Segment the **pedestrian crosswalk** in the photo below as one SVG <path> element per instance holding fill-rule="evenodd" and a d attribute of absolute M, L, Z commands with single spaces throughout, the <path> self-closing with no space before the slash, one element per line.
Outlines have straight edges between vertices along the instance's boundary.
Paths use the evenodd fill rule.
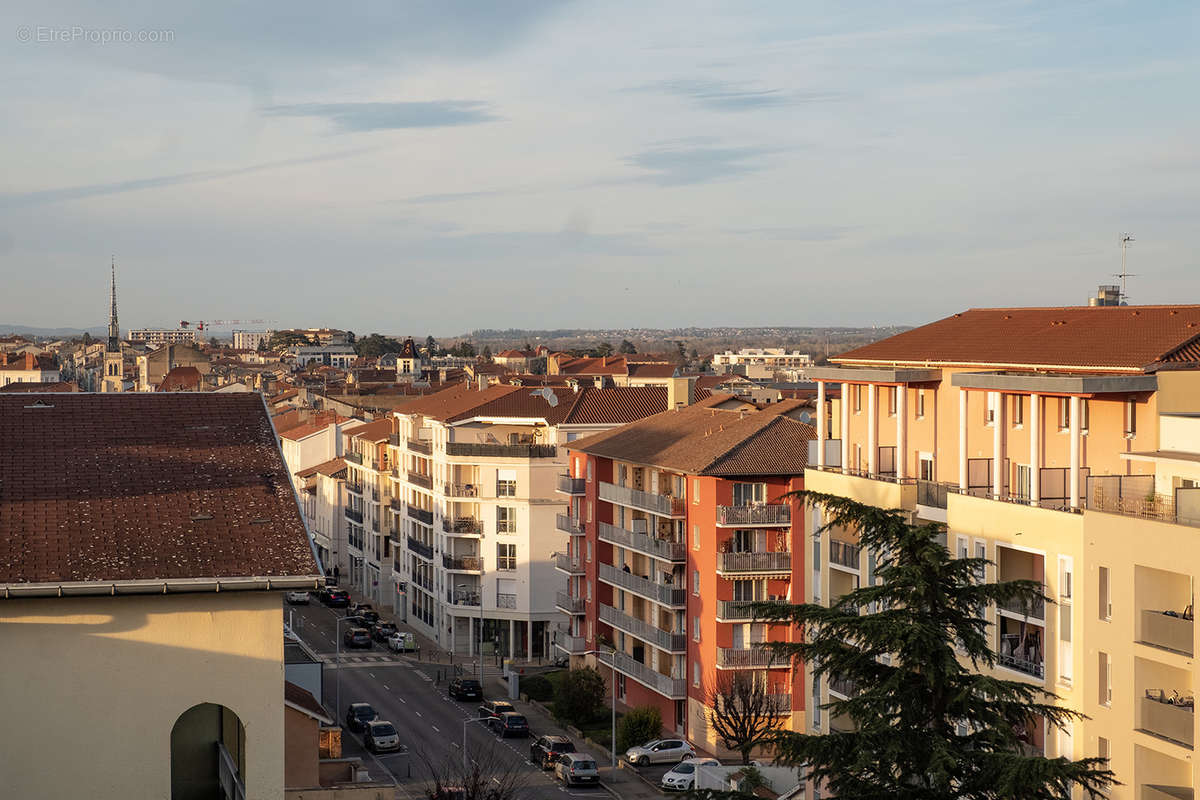
<path fill-rule="evenodd" d="M 340 661 L 343 665 L 364 664 L 378 664 L 382 663 L 400 666 L 414 667 L 415 663 L 412 658 L 398 655 L 371 654 L 367 655 L 350 655 L 344 654 L 340 657 Z M 323 662 L 329 664 L 339 663 L 339 658 L 334 654 L 319 654 L 318 658 Z"/>

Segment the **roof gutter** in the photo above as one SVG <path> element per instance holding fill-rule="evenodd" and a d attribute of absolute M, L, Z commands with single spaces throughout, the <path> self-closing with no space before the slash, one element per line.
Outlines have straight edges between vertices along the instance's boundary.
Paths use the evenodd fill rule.
<path fill-rule="evenodd" d="M 303 576 L 269 576 L 214 578 L 191 578 L 112 581 L 94 581 L 0 584 L 3 599 L 14 599 L 42 597 L 106 596 L 196 593 L 218 593 L 224 591 L 277 591 L 319 588 L 324 579 L 322 575 Z"/>

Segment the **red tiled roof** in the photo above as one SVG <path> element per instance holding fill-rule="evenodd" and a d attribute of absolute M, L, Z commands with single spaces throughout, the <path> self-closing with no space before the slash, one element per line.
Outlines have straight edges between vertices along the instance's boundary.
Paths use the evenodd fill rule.
<path fill-rule="evenodd" d="M 352 432 L 348 431 L 352 437 L 375 443 L 386 441 L 393 432 L 393 419 L 389 417 L 383 417 L 353 428 Z"/>
<path fill-rule="evenodd" d="M 567 424 L 626 424 L 666 410 L 667 406 L 667 388 L 662 386 L 586 388 L 580 390 L 579 395 L 563 422 Z"/>
<path fill-rule="evenodd" d="M 285 704 L 290 706 L 327 725 L 335 724 L 326 711 L 312 694 L 294 683 L 285 680 L 284 691 Z"/>
<path fill-rule="evenodd" d="M 461 384 L 417 400 L 399 409 L 400 413 L 420 414 L 449 423 L 480 417 L 502 417 L 545 420 L 548 425 L 569 424 L 621 424 L 641 418 L 666 409 L 666 387 L 619 387 L 603 389 L 588 387 L 576 390 L 563 386 L 518 386 L 503 384 L 492 385 L 481 391 L 468 384 Z M 542 393 L 548 389 L 558 402 L 552 406 Z"/>
<path fill-rule="evenodd" d="M 1036 368 L 1040 369 L 1141 372 L 1165 360 L 1200 361 L 1200 352 L 1190 347 L 1200 336 L 1200 305 L 1128 306 L 971 309 L 839 355 L 830 360 L 840 364 L 875 364 Z"/>
<path fill-rule="evenodd" d="M 560 374 L 575 375 L 628 375 L 628 364 L 624 356 L 612 356 L 610 357 L 582 358 L 566 358 L 561 360 L 558 367 Z"/>
<path fill-rule="evenodd" d="M 196 391 L 200 389 L 202 377 L 198 369 L 193 366 L 182 366 L 172 368 L 165 375 L 155 391 L 161 392 L 184 391 Z"/>
<path fill-rule="evenodd" d="M 628 363 L 628 374 L 630 378 L 668 378 L 673 377 L 676 373 L 677 368 L 674 364 L 652 363 Z"/>
<path fill-rule="evenodd" d="M 338 457 L 307 468 L 295 473 L 296 477 L 307 478 L 317 474 L 321 474 L 332 477 L 346 469 L 346 460 L 342 457 Z"/>
<path fill-rule="evenodd" d="M 261 395 L 244 393 L 90 394 L 0 395 L 0 584 L 253 577 L 308 577 L 320 574 Z"/>
<path fill-rule="evenodd" d="M 57 363 L 51 354 L 37 354 L 25 352 L 0 352 L 0 368 L 9 370 L 50 371 L 58 369 Z"/>
<path fill-rule="evenodd" d="M 299 392 L 295 389 L 289 389 L 291 390 L 286 390 L 274 396 L 269 398 L 267 402 L 270 407 L 278 403 L 298 396 Z"/>
<path fill-rule="evenodd" d="M 73 383 L 59 381 L 61 382 L 26 382 L 12 383 L 0 388 L 0 392 L 13 393 L 45 393 L 78 392 L 78 387 Z"/>
<path fill-rule="evenodd" d="M 332 411 L 322 411 L 312 415 L 307 422 L 289 428 L 278 433 L 279 437 L 296 441 L 324 430 L 331 424 L 347 421 L 351 418 L 343 416 Z"/>

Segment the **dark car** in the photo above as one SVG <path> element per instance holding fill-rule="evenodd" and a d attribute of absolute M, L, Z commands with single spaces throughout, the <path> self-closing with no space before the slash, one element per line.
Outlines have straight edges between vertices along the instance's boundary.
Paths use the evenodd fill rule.
<path fill-rule="evenodd" d="M 385 643 L 390 636 L 397 632 L 397 627 L 394 623 L 388 622 L 378 622 L 370 627 L 373 639 L 378 642 Z"/>
<path fill-rule="evenodd" d="M 368 627 L 372 626 L 380 621 L 380 615 L 376 612 L 370 609 L 360 609 L 357 612 L 357 616 L 365 622 Z"/>
<path fill-rule="evenodd" d="M 559 756 L 565 753 L 577 752 L 572 742 L 564 736 L 554 735 L 546 735 L 538 738 L 530 747 L 530 761 L 544 770 L 552 767 Z"/>
<path fill-rule="evenodd" d="M 344 645 L 349 648 L 363 648 L 368 649 L 372 648 L 372 641 L 370 633 L 368 629 L 360 627 L 351 627 L 344 635 Z"/>
<path fill-rule="evenodd" d="M 350 602 L 350 596 L 348 592 L 342 589 L 335 589 L 329 589 L 326 596 L 323 600 L 327 606 L 335 608 L 340 607 L 347 607 Z"/>
<path fill-rule="evenodd" d="M 500 700 L 489 700 L 483 702 L 478 708 L 478 717 L 497 717 L 501 714 L 507 712 L 513 712 L 516 710 L 509 702 Z"/>
<path fill-rule="evenodd" d="M 357 602 L 359 603 L 353 603 L 349 608 L 350 612 L 354 614 L 359 614 L 364 611 L 369 610 L 373 610 L 373 606 L 369 603 Z"/>
<path fill-rule="evenodd" d="M 378 714 L 369 703 L 352 703 L 348 708 L 346 714 L 346 726 L 352 731 L 364 731 L 367 723 L 378 719 Z"/>
<path fill-rule="evenodd" d="M 461 700 L 465 699 L 470 700 L 479 700 L 482 696 L 481 686 L 478 680 L 472 679 L 455 678 L 450 683 L 448 689 L 448 694 L 453 698 Z"/>
<path fill-rule="evenodd" d="M 502 737 L 514 736 L 527 737 L 529 733 L 528 722 L 524 716 L 513 711 L 508 711 L 490 719 L 488 723 L 492 730 Z"/>

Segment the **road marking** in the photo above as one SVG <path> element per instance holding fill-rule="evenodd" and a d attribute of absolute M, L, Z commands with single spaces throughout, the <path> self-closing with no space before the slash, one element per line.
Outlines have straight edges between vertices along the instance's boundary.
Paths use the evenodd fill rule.
<path fill-rule="evenodd" d="M 384 689 L 390 691 L 390 689 L 386 684 L 382 686 Z"/>
<path fill-rule="evenodd" d="M 423 716 L 420 711 L 415 711 L 415 712 L 418 717 L 422 717 Z"/>
<path fill-rule="evenodd" d="M 433 731 L 440 733 L 440 729 L 436 726 L 431 726 Z"/>
<path fill-rule="evenodd" d="M 399 698 L 400 702 L 405 704 L 408 702 L 402 697 L 401 697 Z"/>
<path fill-rule="evenodd" d="M 460 746 L 458 742 L 451 742 L 452 746 L 456 748 L 460 748 L 461 750 L 461 744 Z"/>
<path fill-rule="evenodd" d="M 372 672 L 369 673 L 370 677 L 375 678 L 375 674 Z"/>

